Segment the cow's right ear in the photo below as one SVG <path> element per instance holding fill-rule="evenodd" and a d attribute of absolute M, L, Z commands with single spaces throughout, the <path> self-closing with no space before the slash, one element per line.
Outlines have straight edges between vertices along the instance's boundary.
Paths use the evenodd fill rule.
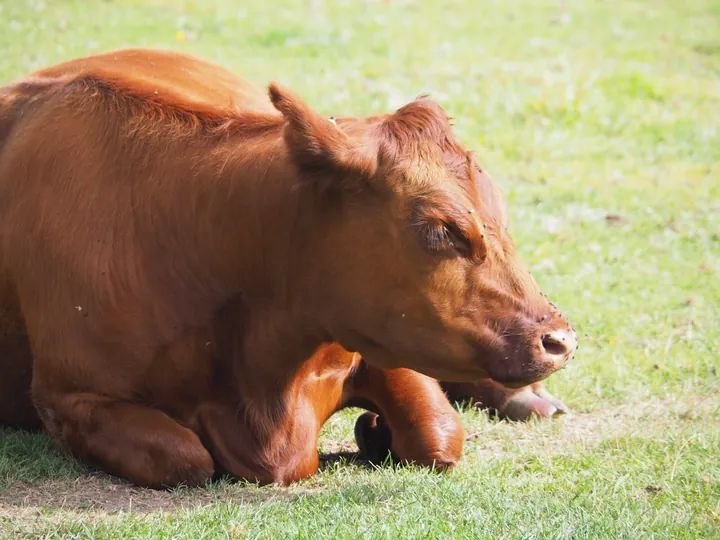
<path fill-rule="evenodd" d="M 374 176 L 377 169 L 377 152 L 367 151 L 356 144 L 329 119 L 322 116 L 313 110 L 298 96 L 288 89 L 273 82 L 269 87 L 269 95 L 273 104 L 283 115 L 286 121 L 284 136 L 292 158 L 304 176 L 322 181 L 329 181 L 328 187 L 349 187 L 348 183 L 362 179 L 367 180 Z"/>

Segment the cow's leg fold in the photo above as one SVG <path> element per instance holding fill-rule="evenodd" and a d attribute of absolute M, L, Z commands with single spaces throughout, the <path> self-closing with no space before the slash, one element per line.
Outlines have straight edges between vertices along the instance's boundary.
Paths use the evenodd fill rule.
<path fill-rule="evenodd" d="M 195 433 L 181 425 L 159 410 L 90 393 L 75 393 L 36 400 L 40 414 L 50 434 L 58 440 L 76 457 L 96 465 L 106 471 L 146 487 L 160 488 L 180 485 L 195 486 L 204 484 L 214 473 L 213 460 Z"/>
<path fill-rule="evenodd" d="M 500 417 L 518 421 L 523 421 L 534 417 L 545 418 L 569 412 L 567 406 L 547 391 L 540 382 L 517 389 L 512 389 L 490 379 L 484 379 L 474 383 L 441 383 L 448 397 L 452 402 L 461 403 L 471 402 L 476 406 L 496 411 Z"/>
<path fill-rule="evenodd" d="M 442 470 L 454 467 L 461 457 L 464 438 L 464 430 L 460 417 L 450 404 L 439 385 L 434 379 L 408 369 L 382 370 L 363 363 L 360 368 L 346 384 L 347 392 L 353 402 L 365 404 L 371 411 L 361 416 L 356 423 L 356 439 L 362 453 L 372 459 L 383 459 L 390 452 L 397 459 L 436 468 Z"/>
<path fill-rule="evenodd" d="M 264 485 L 273 484 L 286 485 L 314 474 L 319 467 L 319 458 L 316 445 L 319 427 L 314 418 L 314 411 L 310 404 L 299 403 L 290 411 L 263 411 L 261 407 L 255 407 L 251 410 L 230 406 L 223 403 L 207 403 L 202 405 L 197 416 L 202 438 L 212 454 L 220 471 L 228 473 L 235 477 Z"/>

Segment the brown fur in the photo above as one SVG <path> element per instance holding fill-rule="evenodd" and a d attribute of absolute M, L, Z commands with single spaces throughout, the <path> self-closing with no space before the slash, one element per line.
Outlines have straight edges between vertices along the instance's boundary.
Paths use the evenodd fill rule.
<path fill-rule="evenodd" d="M 569 325 L 545 300 L 514 254 L 492 183 L 454 137 L 442 108 L 423 98 L 390 115 L 366 119 L 340 119 L 337 128 L 285 88 L 271 84 L 269 96 L 216 65 L 175 53 L 131 49 L 80 59 L 40 71 L 0 89 L 0 370 L 0 422 L 35 427 L 27 391 L 31 371 L 31 398 L 46 430 L 75 455 L 143 485 L 199 484 L 219 470 L 263 482 L 287 482 L 312 474 L 317 466 L 316 436 L 324 421 L 337 409 L 357 402 L 381 414 L 392 432 L 393 449 L 403 458 L 452 466 L 460 456 L 463 429 L 438 384 L 426 375 L 465 382 L 488 376 L 511 383 L 528 383 L 548 376 L 572 355 L 548 356 L 541 344 L 542 333 Z"/>

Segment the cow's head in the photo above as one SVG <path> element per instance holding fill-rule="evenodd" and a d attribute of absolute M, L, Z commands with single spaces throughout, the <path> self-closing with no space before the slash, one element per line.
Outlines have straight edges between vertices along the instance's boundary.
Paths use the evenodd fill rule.
<path fill-rule="evenodd" d="M 305 249 L 313 255 L 303 263 L 303 284 L 311 292 L 305 303 L 322 321 L 329 335 L 351 350 L 361 352 L 367 361 L 384 368 L 408 367 L 443 380 L 468 381 L 487 376 L 512 386 L 543 379 L 567 363 L 577 347 L 577 335 L 563 315 L 547 300 L 520 259 L 508 231 L 504 196 L 453 135 L 448 117 L 434 101 L 421 98 L 384 117 L 332 121 L 316 113 L 290 92 L 275 85 L 270 87 L 270 98 L 286 119 L 284 135 L 288 151 L 304 181 L 312 183 L 318 197 L 325 201 L 319 230 Z"/>

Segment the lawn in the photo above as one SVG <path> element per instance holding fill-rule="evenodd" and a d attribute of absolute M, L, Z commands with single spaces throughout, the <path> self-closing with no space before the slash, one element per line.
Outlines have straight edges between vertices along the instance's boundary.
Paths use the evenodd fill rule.
<path fill-rule="evenodd" d="M 511 207 L 511 232 L 542 288 L 568 316 L 581 335 L 581 349 L 570 367 L 548 379 L 547 386 L 573 410 L 556 420 L 521 424 L 498 421 L 475 409 L 461 411 L 468 435 L 463 461 L 453 473 L 441 475 L 415 468 L 372 467 L 352 459 L 355 410 L 336 415 L 325 427 L 319 446 L 328 455 L 318 476 L 287 488 L 220 482 L 203 489 L 160 492 L 139 489 L 73 462 L 44 436 L 0 429 L 0 535 L 99 537 L 396 538 L 438 537 L 663 538 L 720 537 L 720 0 L 685 0 L 334 1 L 238 2 L 230 0 L 163 1 L 0 0 L 0 84 L 40 67 L 78 56 L 125 46 L 153 46 L 187 51 L 221 64 L 262 85 L 275 79 L 295 89 L 326 116 L 387 112 L 422 93 L 430 93 L 453 115 L 458 135 L 504 188 Z"/>

